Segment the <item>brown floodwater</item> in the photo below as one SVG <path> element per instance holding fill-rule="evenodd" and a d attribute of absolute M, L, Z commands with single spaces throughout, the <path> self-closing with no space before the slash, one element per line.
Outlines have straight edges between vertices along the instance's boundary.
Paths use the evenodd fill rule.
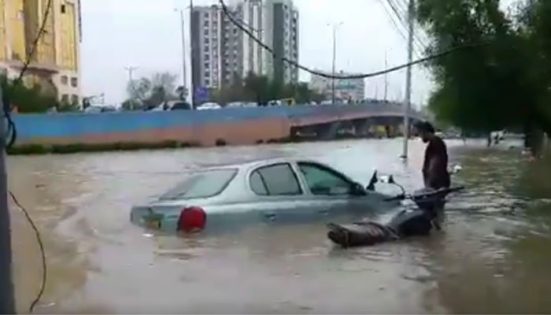
<path fill-rule="evenodd" d="M 527 161 L 517 149 L 505 144 L 498 148 L 486 149 L 484 141 L 448 142 L 452 163 L 460 163 L 464 169 L 452 180 L 469 188 L 448 203 L 445 230 L 430 237 L 384 244 L 375 247 L 344 250 L 333 247 L 327 239 L 324 223 L 276 226 L 256 225 L 233 234 L 190 237 L 151 233 L 128 222 L 130 207 L 166 190 L 181 179 L 183 173 L 209 164 L 278 156 L 302 156 L 320 160 L 334 166 L 359 181 L 366 183 L 375 169 L 392 174 L 410 190 L 422 185 L 420 170 L 424 145 L 418 141 L 411 141 L 411 157 L 406 165 L 399 160 L 402 144 L 400 140 L 364 140 L 336 142 L 114 153 L 12 157 L 8 159 L 9 186 L 36 221 L 44 238 L 49 271 L 46 293 L 35 311 L 43 313 L 411 313 L 551 313 L 551 233 L 551 186 L 546 181 L 551 167 Z M 14 253 L 14 270 L 18 310 L 25 313 L 39 288 L 41 273 L 40 256 L 33 232 L 21 213 L 11 204 Z"/>

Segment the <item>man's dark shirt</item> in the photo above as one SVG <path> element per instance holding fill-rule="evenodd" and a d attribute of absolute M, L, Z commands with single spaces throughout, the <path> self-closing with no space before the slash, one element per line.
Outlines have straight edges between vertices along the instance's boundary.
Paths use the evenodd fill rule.
<path fill-rule="evenodd" d="M 426 184 L 431 188 L 437 189 L 450 186 L 450 177 L 447 168 L 448 160 L 447 149 L 445 144 L 443 140 L 437 136 L 434 136 L 429 142 L 426 149 L 425 154 L 425 158 L 423 168 L 423 174 Z M 435 173 L 429 175 L 430 160 L 436 157 L 439 161 L 432 171 Z"/>

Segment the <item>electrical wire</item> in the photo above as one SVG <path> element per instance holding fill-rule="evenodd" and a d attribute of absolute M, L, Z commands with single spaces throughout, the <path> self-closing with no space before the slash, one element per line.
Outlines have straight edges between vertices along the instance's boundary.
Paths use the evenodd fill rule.
<path fill-rule="evenodd" d="M 229 11 L 227 6 L 224 0 L 219 0 L 224 15 L 228 17 L 228 20 L 248 36 L 255 42 L 265 50 L 271 53 L 274 58 L 278 58 L 290 65 L 314 75 L 331 79 L 363 79 L 382 75 L 393 72 L 419 64 L 446 56 L 453 53 L 464 50 L 482 47 L 488 45 L 488 43 L 479 43 L 469 44 L 451 48 L 442 52 L 424 57 L 411 62 L 375 72 L 363 74 L 349 75 L 333 75 L 314 70 L 286 57 L 281 57 L 277 56 L 273 49 L 264 43 L 259 39 L 250 31 L 236 20 Z"/>
<path fill-rule="evenodd" d="M 45 32 L 46 25 L 51 11 L 53 6 L 53 0 L 48 0 L 42 23 L 26 57 L 26 59 L 20 72 L 13 85 L 15 87 L 22 82 L 24 76 L 29 67 L 38 45 L 38 43 Z M 7 121 L 7 135 L 9 140 L 6 143 L 6 148 L 10 148 L 14 145 L 17 138 L 17 132 L 15 124 L 12 119 L 11 114 L 11 104 L 8 93 L 3 93 L 3 109 L 4 115 Z"/>
<path fill-rule="evenodd" d="M 42 277 L 39 291 L 37 295 L 30 305 L 29 312 L 32 313 L 35 307 L 42 297 L 44 293 L 47 281 L 47 265 L 44 245 L 39 230 L 28 212 L 21 204 L 13 193 L 10 190 L 8 193 L 16 205 L 23 213 L 26 219 L 34 230 L 41 254 L 42 270 Z M 48 0 L 43 19 L 36 37 L 33 42 L 22 68 L 18 76 L 14 82 L 12 87 L 17 87 L 17 85 L 21 84 L 24 76 L 29 67 L 37 48 L 39 42 L 45 32 L 46 25 L 53 6 L 53 0 Z M 7 136 L 9 140 L 6 143 L 7 150 L 13 146 L 17 138 L 17 130 L 11 116 L 11 108 L 10 95 L 2 91 L 3 112 L 7 122 Z"/>
<path fill-rule="evenodd" d="M 40 233 L 38 229 L 27 210 L 23 207 L 14 194 L 9 190 L 9 194 L 13 201 L 16 205 L 23 213 L 30 224 L 35 233 L 36 239 L 40 249 L 41 254 L 42 270 L 42 278 L 39 292 L 35 298 L 32 302 L 29 308 L 29 312 L 32 313 L 36 305 L 40 300 L 44 293 L 47 281 L 47 265 L 44 244 Z"/>

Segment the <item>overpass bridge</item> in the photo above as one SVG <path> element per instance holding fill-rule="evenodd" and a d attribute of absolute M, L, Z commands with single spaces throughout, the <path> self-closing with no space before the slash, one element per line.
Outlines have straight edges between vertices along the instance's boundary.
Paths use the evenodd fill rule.
<path fill-rule="evenodd" d="M 364 104 L 316 106 L 305 105 L 246 108 L 226 108 L 215 110 L 193 111 L 170 111 L 148 112 L 137 111 L 125 112 L 93 113 L 18 114 L 12 116 L 18 132 L 17 145 L 108 145 L 126 143 L 155 143 L 170 142 L 211 146 L 217 143 L 240 144 L 250 144 L 273 141 L 298 140 L 306 138 L 313 138 L 317 140 L 327 140 L 343 137 L 371 137 L 379 135 L 386 136 L 398 135 L 403 124 L 403 107 L 398 104 L 368 102 Z M 413 121 L 425 118 L 419 113 L 412 111 L 410 115 Z M 378 128 L 378 132 L 373 131 Z"/>
<path fill-rule="evenodd" d="M 380 103 L 365 103 L 350 105 L 342 105 L 298 106 L 288 111 L 288 117 L 291 128 L 291 137 L 313 137 L 323 139 L 332 139 L 343 135 L 363 137 L 376 134 L 376 129 L 384 129 L 387 136 L 397 135 L 403 133 L 403 122 L 405 110 L 401 104 L 397 103 Z M 423 114 L 415 110 L 411 110 L 409 115 L 411 123 L 428 119 Z"/>

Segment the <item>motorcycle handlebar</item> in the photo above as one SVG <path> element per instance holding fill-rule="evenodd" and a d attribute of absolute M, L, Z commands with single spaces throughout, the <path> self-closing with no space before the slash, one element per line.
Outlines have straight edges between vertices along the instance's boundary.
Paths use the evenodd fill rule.
<path fill-rule="evenodd" d="M 447 194 L 460 191 L 464 189 L 464 186 L 459 186 L 457 187 L 445 188 L 434 191 L 429 192 L 422 194 L 415 195 L 407 194 L 401 194 L 394 197 L 392 197 L 384 199 L 384 200 L 389 202 L 391 201 L 395 201 L 407 199 L 417 199 L 429 197 L 436 195 L 443 194 Z"/>

